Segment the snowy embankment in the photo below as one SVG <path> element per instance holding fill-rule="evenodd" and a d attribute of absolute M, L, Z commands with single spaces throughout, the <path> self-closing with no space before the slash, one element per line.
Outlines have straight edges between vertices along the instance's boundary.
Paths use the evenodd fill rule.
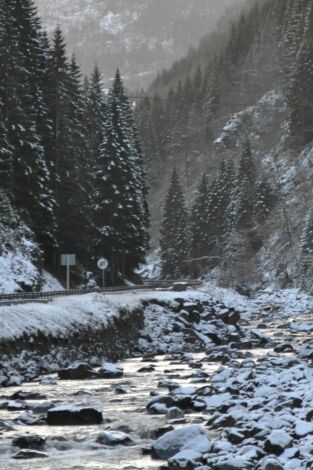
<path fill-rule="evenodd" d="M 104 358 L 115 360 L 135 354 L 143 355 L 159 353 L 209 350 L 216 345 L 242 342 L 257 345 L 261 342 L 259 337 L 243 331 L 239 324 L 241 317 L 250 317 L 253 312 L 247 304 L 239 311 L 232 307 L 226 307 L 222 300 L 216 294 L 194 290 L 180 292 L 160 291 L 156 291 L 107 294 L 96 293 L 55 299 L 50 303 L 34 303 L 4 307 L 0 307 L 0 351 L 3 359 L 0 370 L 0 385 L 10 385 L 35 378 L 39 373 L 55 371 L 76 361 L 86 361 L 92 365 L 102 362 Z"/>
<path fill-rule="evenodd" d="M 7 341 L 15 341 L 24 336 L 33 337 L 40 335 L 48 337 L 65 338 L 78 331 L 84 329 L 89 329 L 94 332 L 108 327 L 113 321 L 121 316 L 121 311 L 125 310 L 130 312 L 141 307 L 141 298 L 135 294 L 124 294 L 106 295 L 94 293 L 83 295 L 57 298 L 49 303 L 35 303 L 21 304 L 4 307 L 0 307 L 0 343 Z"/>
<path fill-rule="evenodd" d="M 58 298 L 48 303 L 33 303 L 0 307 L 0 352 L 1 356 L 0 373 L 0 385 L 10 385 L 34 378 L 44 371 L 54 371 L 77 360 L 87 360 L 92 363 L 99 363 L 105 358 L 115 360 L 128 356 L 138 343 L 139 332 L 143 324 L 143 310 L 142 299 L 134 294 L 117 294 L 113 295 L 93 294 Z"/>
<path fill-rule="evenodd" d="M 151 303 L 161 303 L 175 306 L 178 292 L 146 292 L 140 292 L 104 294 L 97 293 L 53 299 L 50 303 L 34 303 L 13 305 L 0 307 L 0 352 L 2 359 L 0 366 L 0 385 L 10 385 L 35 378 L 42 371 L 54 371 L 61 367 L 66 366 L 77 360 L 86 360 L 92 364 L 97 364 L 105 358 L 115 360 L 129 356 L 138 348 L 140 333 L 144 326 L 144 313 Z M 193 291 L 179 293 L 180 302 L 192 305 L 191 300 L 196 298 L 197 305 L 208 298 L 206 294 Z M 184 335 L 180 335 L 179 342 L 183 341 Z M 171 341 L 176 341 L 174 336 Z"/>

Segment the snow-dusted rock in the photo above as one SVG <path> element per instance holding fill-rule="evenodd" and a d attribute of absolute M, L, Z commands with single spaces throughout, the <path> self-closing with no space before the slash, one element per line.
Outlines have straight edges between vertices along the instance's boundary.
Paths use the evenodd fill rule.
<path fill-rule="evenodd" d="M 262 465 L 262 470 L 284 470 L 284 469 L 280 463 L 280 462 L 275 459 L 266 459 L 266 460 Z"/>
<path fill-rule="evenodd" d="M 218 395 L 213 395 L 209 397 L 205 397 L 204 400 L 208 409 L 214 410 L 218 408 L 226 403 L 230 400 L 231 400 L 232 396 L 229 392 L 226 393 Z"/>
<path fill-rule="evenodd" d="M 307 422 L 308 421 L 299 420 L 296 424 L 295 429 L 295 433 L 297 437 L 301 437 L 305 436 L 309 434 L 313 434 L 313 423 Z"/>
<path fill-rule="evenodd" d="M 186 450 L 181 452 L 180 452 L 173 457 L 168 460 L 168 464 L 169 470 L 193 470 L 197 467 L 198 467 L 200 460 L 201 462 L 202 455 L 201 453 L 193 451 L 194 450 Z"/>
<path fill-rule="evenodd" d="M 155 406 L 158 405 L 163 405 L 165 408 L 166 412 L 168 408 L 173 407 L 174 407 L 176 403 L 174 398 L 172 396 L 162 395 L 158 395 L 150 400 L 147 405 L 146 407 L 149 412 L 152 412 L 153 406 L 155 410 Z"/>
<path fill-rule="evenodd" d="M 118 378 L 123 376 L 123 368 L 115 364 L 104 362 L 101 367 L 99 371 L 99 375 L 103 378 L 107 378 L 109 379 L 113 378 Z"/>
<path fill-rule="evenodd" d="M 49 410 L 47 416 L 47 421 L 48 425 L 56 425 L 60 426 L 65 425 L 88 425 L 101 424 L 103 421 L 102 413 L 92 408 L 83 407 L 66 405 L 64 406 L 60 406 Z"/>
<path fill-rule="evenodd" d="M 166 418 L 170 420 L 179 419 L 184 418 L 184 412 L 180 409 L 177 407 L 172 407 L 168 409 L 166 414 Z"/>
<path fill-rule="evenodd" d="M 44 458 L 48 458 L 48 454 L 39 451 L 26 449 L 20 451 L 11 458 L 15 459 L 20 460 Z"/>
<path fill-rule="evenodd" d="M 18 447 L 22 449 L 26 449 L 41 450 L 45 446 L 46 440 L 43 438 L 39 436 L 35 435 L 27 435 L 23 436 L 20 436 L 13 439 L 12 444 L 13 446 Z"/>
<path fill-rule="evenodd" d="M 84 363 L 77 363 L 65 369 L 62 369 L 58 371 L 58 375 L 61 380 L 86 380 L 90 379 L 99 378 L 100 377 L 98 373 L 88 364 Z"/>
<path fill-rule="evenodd" d="M 231 457 L 220 459 L 222 460 L 218 462 L 215 467 L 218 470 L 243 470 L 248 469 L 248 464 L 247 459 L 244 458 L 239 456 L 233 456 L 235 457 Z"/>
<path fill-rule="evenodd" d="M 189 425 L 167 433 L 155 442 L 152 447 L 154 453 L 159 459 L 167 460 L 174 456 L 178 453 L 185 450 L 191 450 L 203 454 L 208 452 L 210 443 L 205 430 L 201 425 Z"/>
<path fill-rule="evenodd" d="M 271 433 L 266 440 L 264 444 L 264 448 L 266 452 L 271 453 L 275 453 L 273 454 L 279 455 L 288 447 L 290 446 L 292 442 L 292 438 L 285 430 L 281 429 L 279 430 L 275 430 L 271 432 Z"/>
<path fill-rule="evenodd" d="M 130 445 L 134 443 L 134 442 L 131 437 L 127 434 L 123 432 L 117 431 L 104 431 L 99 434 L 97 438 L 97 442 L 103 445 L 113 446 L 122 445 Z"/>

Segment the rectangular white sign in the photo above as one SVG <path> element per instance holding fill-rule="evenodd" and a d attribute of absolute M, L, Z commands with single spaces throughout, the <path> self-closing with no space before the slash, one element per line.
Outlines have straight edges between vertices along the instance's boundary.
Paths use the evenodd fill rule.
<path fill-rule="evenodd" d="M 62 254 L 61 257 L 61 265 L 64 266 L 75 266 L 76 264 L 76 255 L 74 254 Z"/>

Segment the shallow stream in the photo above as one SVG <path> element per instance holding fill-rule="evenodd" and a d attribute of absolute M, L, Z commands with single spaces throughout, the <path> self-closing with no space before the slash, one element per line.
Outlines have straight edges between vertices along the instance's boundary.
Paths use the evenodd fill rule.
<path fill-rule="evenodd" d="M 44 385 L 38 382 L 2 389 L 2 395 L 9 396 L 20 390 L 24 392 L 38 392 L 46 396 L 43 400 L 26 400 L 31 406 L 46 401 L 56 404 L 69 404 L 82 405 L 95 408 L 103 413 L 104 423 L 98 426 L 71 426 L 53 427 L 45 425 L 29 426 L 17 423 L 18 418 L 23 411 L 14 411 L 0 410 L 0 429 L 2 423 L 12 426 L 13 430 L 0 430 L 0 469 L 33 470 L 77 470 L 84 469 L 93 470 L 146 469 L 152 470 L 160 468 L 161 462 L 153 459 L 148 455 L 143 455 L 141 449 L 151 447 L 153 431 L 168 425 L 165 416 L 147 414 L 146 406 L 151 397 L 149 392 L 167 393 L 167 389 L 158 388 L 158 382 L 162 377 L 171 378 L 180 385 L 187 385 L 196 380 L 197 387 L 202 385 L 200 381 L 191 377 L 195 371 L 186 360 L 173 365 L 171 358 L 157 357 L 155 362 L 151 362 L 155 367 L 155 371 L 142 373 L 137 371 L 150 363 L 139 358 L 130 359 L 120 364 L 124 367 L 124 375 L 121 379 L 73 381 L 60 381 L 55 375 L 56 384 Z M 50 457 L 43 459 L 17 460 L 11 458 L 20 450 L 12 445 L 13 438 L 27 434 L 40 436 L 46 439 L 46 446 L 44 450 Z M 102 430 L 121 430 L 131 435 L 137 443 L 132 446 L 107 447 L 97 443 L 96 438 Z M 207 418 L 204 414 L 192 413 L 185 416 L 187 422 L 201 422 Z M 205 363 L 202 369 L 211 374 L 219 366 Z M 118 394 L 115 390 L 117 385 L 123 388 L 128 393 Z M 193 354 L 195 360 L 201 360 L 202 354 Z"/>

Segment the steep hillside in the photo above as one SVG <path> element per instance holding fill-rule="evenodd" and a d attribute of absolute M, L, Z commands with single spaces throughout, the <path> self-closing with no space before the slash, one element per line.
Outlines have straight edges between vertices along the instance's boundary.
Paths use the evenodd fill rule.
<path fill-rule="evenodd" d="M 227 190 L 230 201 L 219 221 L 220 213 L 215 214 L 209 223 L 214 227 L 218 222 L 222 224 L 221 232 L 210 229 L 217 241 L 204 252 L 198 252 L 198 256 L 218 256 L 219 262 L 211 273 L 225 284 L 276 282 L 284 286 L 295 283 L 303 285 L 312 274 L 310 226 L 308 226 L 305 245 L 303 239 L 303 230 L 312 198 L 311 179 L 312 141 L 312 95 L 311 91 L 313 50 L 310 46 L 313 32 L 313 17 L 312 2 L 305 0 L 270 0 L 253 3 L 223 35 L 218 56 L 212 58 L 210 41 L 202 49 L 192 52 L 181 63 L 191 65 L 179 73 L 179 64 L 158 79 L 150 90 L 163 90 L 163 98 L 145 99 L 138 107 L 138 120 L 143 138 L 151 187 L 151 204 L 153 216 L 153 237 L 157 246 L 162 208 L 160 202 L 164 200 L 171 171 L 174 165 L 178 168 L 185 191 L 187 205 L 193 215 L 195 194 L 200 176 L 206 171 L 212 181 L 210 188 L 214 211 L 220 204 L 217 187 L 222 176 L 219 170 L 222 160 L 234 166 Z M 242 168 L 243 149 L 247 139 L 250 143 L 256 183 L 254 190 L 250 179 L 244 184 L 238 181 Z M 249 207 L 249 197 L 258 206 L 264 204 L 262 218 L 252 209 L 248 221 L 234 222 L 240 208 L 242 193 L 247 199 L 245 203 Z M 205 272 L 211 263 L 203 263 L 195 272 Z M 266 206 L 263 199 L 270 195 L 273 200 Z M 262 186 L 263 194 L 257 192 Z M 249 185 L 250 197 L 246 191 Z"/>
<path fill-rule="evenodd" d="M 213 28 L 226 7 L 238 4 L 243 0 L 197 0 L 196 2 L 188 0 L 86 0 L 57 0 L 53 2 L 46 0 L 36 0 L 41 15 L 45 25 L 50 33 L 59 25 L 65 33 L 69 51 L 75 53 L 85 72 L 90 73 L 96 61 L 108 82 L 112 78 L 117 67 L 121 68 L 129 86 L 136 88 L 148 84 L 157 72 L 170 65 L 185 54 L 190 46 L 196 46 L 203 35 Z"/>
<path fill-rule="evenodd" d="M 0 294 L 24 291 L 32 291 L 61 290 L 63 289 L 59 282 L 42 269 L 42 254 L 37 242 L 36 244 L 34 234 L 24 222 L 3 191 L 1 189 L 0 194 L 0 210 L 1 214 L 0 227 Z"/>

